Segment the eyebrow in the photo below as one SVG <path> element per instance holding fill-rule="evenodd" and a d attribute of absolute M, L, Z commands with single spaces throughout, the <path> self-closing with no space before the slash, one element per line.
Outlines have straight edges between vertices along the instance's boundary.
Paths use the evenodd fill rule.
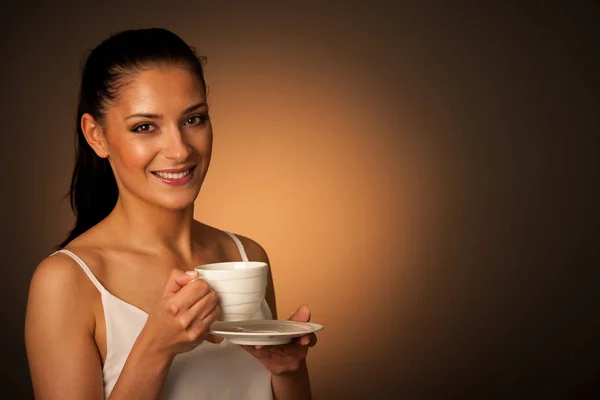
<path fill-rule="evenodd" d="M 161 114 L 145 113 L 138 113 L 127 116 L 125 119 L 126 120 L 137 117 L 140 117 L 152 119 L 162 119 L 163 116 Z M 205 102 L 201 102 L 193 105 L 185 109 L 182 113 L 182 115 L 184 115 L 203 107 L 207 105 Z"/>

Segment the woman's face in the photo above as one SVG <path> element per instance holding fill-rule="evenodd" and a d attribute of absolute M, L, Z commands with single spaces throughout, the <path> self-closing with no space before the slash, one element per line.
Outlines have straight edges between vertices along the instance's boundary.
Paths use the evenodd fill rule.
<path fill-rule="evenodd" d="M 205 90 L 201 81 L 188 69 L 177 66 L 149 69 L 138 73 L 120 90 L 116 100 L 106 110 L 104 141 L 119 189 L 120 197 L 133 196 L 155 205 L 170 209 L 182 209 L 193 203 L 198 194 L 210 163 L 212 147 L 212 129 L 208 113 Z"/>

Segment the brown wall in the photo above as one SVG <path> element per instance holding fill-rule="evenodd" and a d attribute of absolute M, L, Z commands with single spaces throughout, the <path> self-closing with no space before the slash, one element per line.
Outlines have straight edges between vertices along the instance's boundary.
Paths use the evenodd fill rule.
<path fill-rule="evenodd" d="M 122 29 L 155 26 L 173 29 L 209 59 L 206 69 L 215 135 L 213 165 L 195 208 L 197 219 L 256 238 L 271 255 L 281 318 L 286 317 L 302 302 L 312 305 L 314 321 L 326 326 L 309 358 L 316 398 L 437 398 L 545 398 L 589 390 L 599 364 L 591 357 L 593 339 L 600 336 L 597 313 L 592 313 L 593 267 L 598 265 L 598 197 L 593 190 L 598 181 L 599 86 L 597 52 L 592 27 L 600 15 L 596 5 L 552 9 L 520 6 L 486 8 L 385 4 L 379 1 L 292 5 L 299 2 L 144 2 L 139 5 L 80 1 L 69 6 L 24 6 L 2 16 L 2 98 L 0 116 L 3 145 L 2 251 L 5 261 L 2 283 L 3 327 L 2 376 L 23 396 L 31 396 L 21 335 L 28 282 L 35 265 L 61 240 L 73 221 L 67 202 L 59 202 L 68 187 L 73 158 L 72 142 L 79 62 L 105 35 Z"/>

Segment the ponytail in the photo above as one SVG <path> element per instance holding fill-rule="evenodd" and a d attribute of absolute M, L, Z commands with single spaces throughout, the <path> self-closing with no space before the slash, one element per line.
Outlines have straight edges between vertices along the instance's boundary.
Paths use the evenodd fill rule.
<path fill-rule="evenodd" d="M 76 143 L 76 157 L 74 170 L 72 176 L 69 197 L 71 207 L 76 217 L 76 222 L 74 227 L 60 246 L 64 247 L 74 239 L 107 217 L 114 207 L 118 197 L 118 190 L 114 175 L 107 159 L 98 156 L 87 142 L 78 123 Z M 79 122 L 82 115 L 78 115 Z"/>

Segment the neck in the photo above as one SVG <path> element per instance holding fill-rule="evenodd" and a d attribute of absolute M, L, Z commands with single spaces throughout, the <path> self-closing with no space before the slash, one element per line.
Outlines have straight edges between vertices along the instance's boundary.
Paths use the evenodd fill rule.
<path fill-rule="evenodd" d="M 167 251 L 176 252 L 185 259 L 192 259 L 193 248 L 192 233 L 194 222 L 193 216 L 194 210 L 193 203 L 184 209 L 178 210 L 170 210 L 131 199 L 119 198 L 116 205 L 109 217 L 119 229 L 118 236 L 126 238 L 135 247 L 141 250 L 156 253 Z"/>

